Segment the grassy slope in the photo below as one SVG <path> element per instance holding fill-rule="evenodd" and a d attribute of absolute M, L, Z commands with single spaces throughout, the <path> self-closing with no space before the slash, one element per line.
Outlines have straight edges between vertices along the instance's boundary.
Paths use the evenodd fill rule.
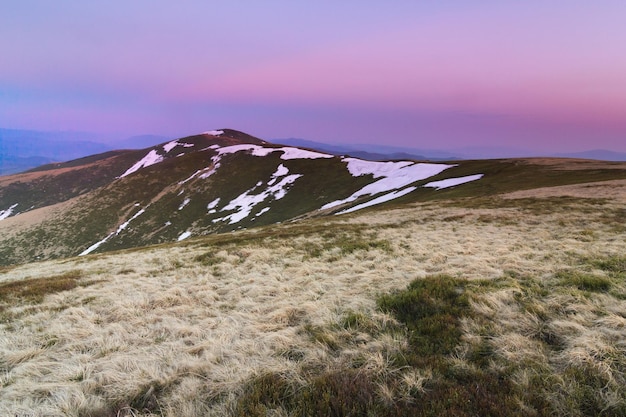
<path fill-rule="evenodd" d="M 626 283 L 626 229 L 624 225 L 623 188 L 614 188 L 620 200 L 596 197 L 592 188 L 584 198 L 552 196 L 507 200 L 494 197 L 408 205 L 292 224 L 270 226 L 187 241 L 177 244 L 0 269 L 0 414 L 94 416 L 141 415 L 185 416 L 218 415 L 438 415 L 623 415 L 626 411 Z"/>
<path fill-rule="evenodd" d="M 97 251 L 108 251 L 176 240 L 184 232 L 190 231 L 194 236 L 270 224 L 310 214 L 327 202 L 344 198 L 367 183 L 367 177 L 352 178 L 338 159 L 296 160 L 281 161 L 279 152 L 260 158 L 240 153 L 223 157 L 220 169 L 208 179 L 194 179 L 183 185 L 178 183 L 210 164 L 211 151 L 195 152 L 145 168 L 130 176 L 98 188 L 86 170 L 98 170 L 97 182 L 116 175 L 144 154 L 146 150 L 118 155 L 107 165 L 87 165 L 79 170 L 61 174 L 56 188 L 47 185 L 35 192 L 29 192 L 35 200 L 40 190 L 54 201 L 83 193 L 87 186 L 96 189 L 76 200 L 72 210 L 41 221 L 17 234 L 0 236 L 0 265 L 75 255 L 109 235 L 141 209 L 147 210 L 131 226 L 99 247 Z M 626 178 L 625 164 L 579 160 L 563 160 L 521 159 L 517 160 L 498 160 L 464 161 L 434 177 L 421 181 L 417 185 L 440 179 L 483 173 L 484 177 L 478 181 L 443 190 L 421 188 L 389 204 L 474 197 L 474 204 L 480 204 L 501 193 L 540 187 Z M 290 191 L 283 200 L 271 202 L 271 210 L 259 217 L 255 216 L 267 203 L 259 204 L 246 219 L 232 225 L 227 221 L 214 223 L 213 219 L 225 216 L 230 212 L 207 213 L 207 204 L 220 196 L 222 205 L 255 186 L 258 181 L 269 181 L 270 176 L 281 163 L 289 169 L 290 174 L 304 174 L 289 187 Z M 33 183 L 19 182 L 3 189 L 6 194 L 14 187 L 34 187 Z M 183 139 L 187 142 L 206 143 L 207 137 L 200 136 Z M 44 175 L 40 181 L 53 181 L 43 172 L 29 175 Z M 186 199 L 190 201 L 184 210 L 178 210 Z"/>

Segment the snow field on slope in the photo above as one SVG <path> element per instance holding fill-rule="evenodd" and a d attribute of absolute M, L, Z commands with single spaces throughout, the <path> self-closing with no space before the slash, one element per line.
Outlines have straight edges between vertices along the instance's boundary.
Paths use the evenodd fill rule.
<path fill-rule="evenodd" d="M 251 151 L 251 154 L 255 156 L 266 156 L 271 153 L 276 152 L 280 152 L 284 153 L 279 157 L 283 160 L 302 159 L 334 158 L 333 155 L 305 150 L 291 147 L 282 147 L 278 148 L 270 147 L 264 147 L 252 144 L 243 144 L 241 145 L 236 145 L 224 147 L 217 150 L 219 155 L 228 154 L 244 151 Z"/>
<path fill-rule="evenodd" d="M 156 149 L 152 149 L 143 158 L 132 166 L 126 171 L 121 175 L 117 178 L 122 178 L 127 176 L 139 170 L 139 169 L 154 165 L 163 161 L 164 157 L 157 152 Z M 175 140 L 163 145 L 164 152 L 168 154 L 171 150 L 177 146 L 189 147 L 193 147 L 193 144 L 182 143 Z"/>
<path fill-rule="evenodd" d="M 371 174 L 376 178 L 382 178 L 365 186 L 348 197 L 344 199 L 331 202 L 324 205 L 320 209 L 329 209 L 347 203 L 354 201 L 359 197 L 397 190 L 414 182 L 428 178 L 438 174 L 454 165 L 422 163 L 413 163 L 408 161 L 396 162 L 376 162 L 364 161 L 352 158 L 345 158 L 344 161 L 347 162 L 348 169 L 353 176 L 358 176 Z"/>
<path fill-rule="evenodd" d="M 174 148 L 177 146 L 188 147 L 192 147 L 196 145 L 178 142 L 177 140 L 175 140 L 163 145 L 163 149 L 164 149 L 166 153 L 168 153 Z"/>
<path fill-rule="evenodd" d="M 122 178 L 127 176 L 139 170 L 139 169 L 153 165 L 163 161 L 165 159 L 160 155 L 153 149 L 143 158 L 132 166 L 126 171 L 121 175 L 117 178 Z"/>
<path fill-rule="evenodd" d="M 286 195 L 288 186 L 303 175 L 297 174 L 287 175 L 289 171 L 282 163 L 271 177 L 267 184 L 268 188 L 257 194 L 250 194 L 263 184 L 262 182 L 257 184 L 251 189 L 244 192 L 244 193 L 232 200 L 219 211 L 237 210 L 236 212 L 220 218 L 213 219 L 213 224 L 222 221 L 229 221 L 229 224 L 234 224 L 249 216 L 254 207 L 271 197 L 275 200 L 280 200 Z M 266 206 L 262 211 L 264 213 L 268 211 Z M 276 181 L 280 178 L 282 178 L 277 184 Z M 263 213 L 257 213 L 258 216 Z"/>

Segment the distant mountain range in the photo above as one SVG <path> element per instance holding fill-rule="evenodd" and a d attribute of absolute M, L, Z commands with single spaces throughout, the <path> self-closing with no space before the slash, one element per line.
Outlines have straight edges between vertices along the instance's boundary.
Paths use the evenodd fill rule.
<path fill-rule="evenodd" d="M 51 132 L 0 128 L 0 175 L 5 175 L 25 171 L 49 163 L 67 161 L 115 149 L 141 149 L 170 139 L 164 136 L 148 135 L 137 136 L 119 140 L 113 140 L 94 134 L 82 132 Z"/>
<path fill-rule="evenodd" d="M 626 161 L 626 153 L 615 152 L 606 150 L 590 150 L 590 151 L 570 153 L 558 153 L 553 155 L 557 157 L 576 158 L 591 159 L 611 161 Z"/>
<path fill-rule="evenodd" d="M 320 142 L 295 138 L 273 139 L 272 142 L 318 150 L 338 155 L 348 155 L 370 160 L 409 159 L 439 161 L 444 161 L 476 159 L 518 158 L 535 157 L 556 157 L 569 158 L 592 159 L 608 161 L 626 161 L 626 153 L 603 150 L 594 150 L 570 153 L 543 153 L 506 147 L 466 147 L 457 149 L 454 152 L 434 149 L 422 149 L 370 144 L 340 145 L 332 145 Z"/>

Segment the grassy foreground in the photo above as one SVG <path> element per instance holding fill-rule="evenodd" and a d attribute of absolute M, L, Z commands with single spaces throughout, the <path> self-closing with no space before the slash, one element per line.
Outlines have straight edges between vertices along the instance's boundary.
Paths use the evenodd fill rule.
<path fill-rule="evenodd" d="M 626 236 L 624 196 L 596 198 L 526 195 L 513 199 L 499 198 L 416 204 L 215 236 L 171 245 L 0 269 L 0 415 L 23 416 L 460 416 L 626 416 Z"/>

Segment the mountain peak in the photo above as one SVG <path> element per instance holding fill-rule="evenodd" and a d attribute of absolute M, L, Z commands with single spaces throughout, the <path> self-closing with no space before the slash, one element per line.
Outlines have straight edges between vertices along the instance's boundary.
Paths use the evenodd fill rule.
<path fill-rule="evenodd" d="M 186 140 L 192 138 L 204 137 L 205 138 L 210 138 L 215 141 L 214 143 L 224 146 L 247 143 L 261 145 L 268 144 L 268 142 L 243 132 L 234 129 L 222 128 L 221 129 L 211 130 L 203 132 L 201 134 L 189 136 L 181 139 L 182 140 Z"/>

